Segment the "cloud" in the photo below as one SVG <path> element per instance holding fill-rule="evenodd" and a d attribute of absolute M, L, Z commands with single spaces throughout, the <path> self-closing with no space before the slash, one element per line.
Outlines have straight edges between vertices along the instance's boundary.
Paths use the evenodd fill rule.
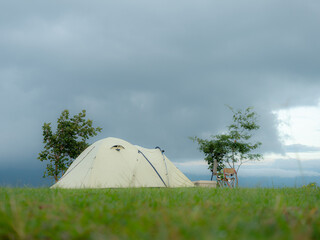
<path fill-rule="evenodd" d="M 177 162 L 173 162 L 177 168 L 181 171 L 186 174 L 201 175 L 210 175 L 211 173 L 209 169 L 208 171 L 208 166 L 204 160 L 191 160 L 191 159 L 189 160 L 181 161 Z"/>
<path fill-rule="evenodd" d="M 24 154 L 34 159 L 41 148 L 41 126 L 43 122 L 54 122 L 63 109 L 70 109 L 73 115 L 84 109 L 97 126 L 103 127 L 103 131 L 98 138 L 113 136 L 123 138 L 135 144 L 147 147 L 162 146 L 170 159 L 178 161 L 188 158 L 193 159 L 202 157 L 196 146 L 188 137 L 215 134 L 225 129 L 232 117 L 224 103 L 240 109 L 253 105 L 260 116 L 261 129 L 256 138 L 263 142 L 262 152 L 283 152 L 277 130 L 277 120 L 271 111 L 301 105 L 314 105 L 319 99 L 320 75 L 318 57 L 320 53 L 318 27 L 320 7 L 318 3 L 297 1 L 283 2 L 276 1 L 260 2 L 249 0 L 242 2 L 203 1 L 199 2 L 187 1 L 176 3 L 169 1 L 128 1 L 116 2 L 94 1 L 89 4 L 83 1 L 44 3 L 40 1 L 31 1 L 27 3 L 5 2 L 0 3 L 0 29 L 3 37 L 0 41 L 0 106 L 1 112 L 0 161 L 4 162 L 9 156 L 18 161 Z"/>
<path fill-rule="evenodd" d="M 318 119 L 320 118 L 320 106 L 319 102 L 317 106 L 303 106 L 286 109 L 281 110 L 275 112 L 279 122 L 278 127 L 280 135 L 281 140 L 284 144 L 289 145 L 295 144 L 297 148 L 298 144 L 320 147 L 319 134 L 317 130 L 320 126 Z"/>
<path fill-rule="evenodd" d="M 287 159 L 277 159 L 272 162 L 267 163 L 262 161 L 261 164 L 249 165 L 242 167 L 240 172 L 241 176 L 245 176 L 268 177 L 279 177 L 286 178 L 303 177 L 320 176 L 320 159 L 304 160 L 302 161 L 296 158 Z"/>
<path fill-rule="evenodd" d="M 320 152 L 320 147 L 309 146 L 301 144 L 293 144 L 289 145 L 284 145 L 283 147 L 285 152 L 295 153 L 304 152 Z"/>

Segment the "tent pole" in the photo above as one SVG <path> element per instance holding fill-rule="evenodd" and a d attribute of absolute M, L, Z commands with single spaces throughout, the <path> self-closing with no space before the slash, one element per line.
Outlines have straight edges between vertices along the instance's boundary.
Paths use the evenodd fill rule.
<path fill-rule="evenodd" d="M 170 187 L 169 179 L 168 170 L 164 154 L 164 150 L 163 150 L 159 147 L 157 145 L 156 149 L 159 149 L 163 157 L 164 165 L 165 163 L 166 171 L 167 179 L 168 187 Z"/>
<path fill-rule="evenodd" d="M 157 174 L 165 186 L 166 187 L 168 186 L 166 184 L 158 172 L 152 164 L 144 154 L 139 150 L 138 149 L 138 154 L 139 152 L 142 156 L 143 154 L 143 156 L 148 162 Z"/>

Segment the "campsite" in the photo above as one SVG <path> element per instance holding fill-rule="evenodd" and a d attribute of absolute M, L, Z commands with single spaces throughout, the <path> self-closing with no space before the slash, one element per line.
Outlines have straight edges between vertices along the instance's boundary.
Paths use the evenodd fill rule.
<path fill-rule="evenodd" d="M 213 240 L 256 240 L 320 240 L 320 0 L 133 0 L 53 0 L 0 1 L 0 240 L 106 240 Z"/>
<path fill-rule="evenodd" d="M 161 148 L 147 149 L 117 138 L 104 138 L 90 145 L 76 158 L 58 181 L 49 188 L 14 188 L 4 187 L 0 188 L 0 239 L 191 239 L 320 239 L 320 188 L 314 183 L 302 187 L 290 188 L 243 188 L 229 184 L 230 178 L 223 181 L 228 184 L 207 184 L 195 186 L 165 155 Z"/>

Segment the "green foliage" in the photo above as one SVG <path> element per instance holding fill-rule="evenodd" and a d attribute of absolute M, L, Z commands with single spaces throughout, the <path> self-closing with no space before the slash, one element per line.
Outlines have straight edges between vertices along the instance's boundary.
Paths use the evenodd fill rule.
<path fill-rule="evenodd" d="M 43 142 L 45 145 L 43 151 L 39 153 L 38 159 L 41 161 L 50 161 L 47 165 L 46 170 L 43 177 L 53 177 L 57 182 L 59 176 L 63 175 L 74 159 L 85 149 L 90 145 L 85 141 L 94 136 L 103 129 L 99 127 L 95 128 L 92 125 L 92 120 L 86 120 L 86 111 L 84 110 L 77 115 L 70 118 L 68 110 L 64 110 L 58 119 L 56 131 L 54 134 L 51 127 L 51 123 L 44 123 L 43 128 Z"/>
<path fill-rule="evenodd" d="M 248 189 L 244 188 L 233 189 L 185 188 L 170 189 L 161 188 L 105 189 L 69 190 L 64 189 L 0 188 L 0 239 L 135 239 L 261 239 L 320 239 L 320 189 L 296 188 L 269 189 L 257 188 Z"/>
<path fill-rule="evenodd" d="M 192 138 L 192 140 L 196 141 L 199 145 L 199 150 L 205 154 L 205 159 L 204 159 L 208 164 L 208 169 L 212 171 L 213 171 L 214 165 L 214 160 L 217 160 L 217 171 L 221 171 L 225 166 L 224 160 L 228 150 L 227 146 L 228 136 L 224 135 L 215 135 L 217 136 L 212 136 L 213 139 L 209 140 L 205 139 L 201 139 L 197 137 Z"/>
<path fill-rule="evenodd" d="M 237 172 L 243 163 L 254 160 L 260 160 L 263 155 L 251 152 L 255 150 L 261 145 L 261 142 L 257 142 L 251 143 L 250 140 L 253 135 L 253 131 L 257 130 L 261 127 L 257 123 L 257 115 L 251 107 L 244 110 L 239 110 L 235 111 L 232 107 L 229 107 L 233 114 L 233 122 L 227 127 L 227 131 L 224 133 L 211 136 L 211 139 L 203 139 L 196 137 L 190 138 L 194 141 L 197 142 L 199 146 L 199 150 L 205 154 L 205 160 L 209 164 L 208 168 L 213 171 L 214 160 L 217 160 L 217 168 L 218 172 L 226 166 L 234 168 L 238 165 Z"/>

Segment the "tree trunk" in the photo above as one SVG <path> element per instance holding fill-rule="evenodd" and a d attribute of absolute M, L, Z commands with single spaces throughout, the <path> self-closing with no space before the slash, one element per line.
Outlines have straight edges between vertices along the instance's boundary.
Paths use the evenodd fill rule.
<path fill-rule="evenodd" d="M 232 160 L 232 166 L 234 169 L 235 159 L 235 153 L 233 151 Z"/>
<path fill-rule="evenodd" d="M 213 170 L 214 175 L 218 174 L 217 173 L 217 159 L 214 159 L 214 163 Z"/>
<path fill-rule="evenodd" d="M 213 176 L 216 175 L 217 175 L 217 161 L 215 158 L 214 160 L 212 172 L 211 181 L 213 180 Z"/>
<path fill-rule="evenodd" d="M 54 174 L 55 184 L 58 180 L 58 174 L 59 176 L 58 171 L 58 166 L 59 156 L 57 155 L 55 155 L 55 173 Z"/>

